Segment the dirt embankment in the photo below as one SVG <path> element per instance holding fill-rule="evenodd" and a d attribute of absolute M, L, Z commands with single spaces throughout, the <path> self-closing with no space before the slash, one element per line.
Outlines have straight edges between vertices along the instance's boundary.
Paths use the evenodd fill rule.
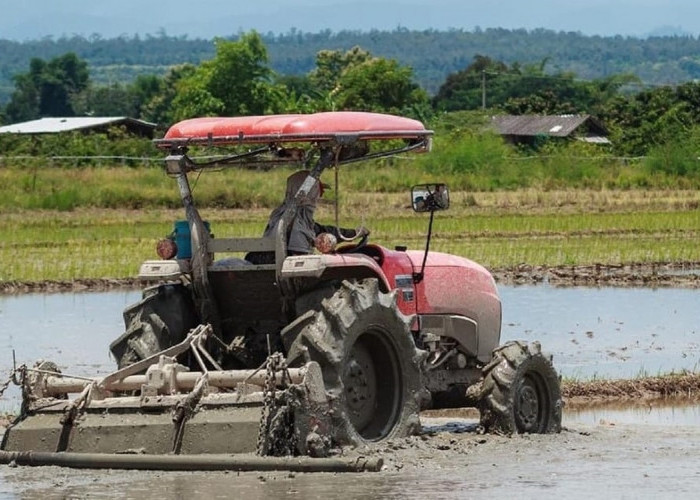
<path fill-rule="evenodd" d="M 139 289 L 149 284 L 136 278 L 87 278 L 62 281 L 47 280 L 35 282 L 11 281 L 0 282 L 0 294 L 48 293 L 74 292 L 89 291 L 101 291 L 117 289 Z"/>
<path fill-rule="evenodd" d="M 610 286 L 633 287 L 671 287 L 700 288 L 700 262 L 675 262 L 673 263 L 636 263 L 615 265 L 611 264 L 603 264 L 549 267 L 543 266 L 518 265 L 508 268 L 491 270 L 497 282 L 504 284 L 532 284 L 547 283 L 557 286 Z"/>
<path fill-rule="evenodd" d="M 682 373 L 632 379 L 577 381 L 566 380 L 562 382 L 562 395 L 566 407 L 579 409 L 602 404 L 621 404 L 647 402 L 663 400 L 667 401 L 676 400 L 700 402 L 700 373 Z"/>
<path fill-rule="evenodd" d="M 674 263 L 636 263 L 620 265 L 602 264 L 571 266 L 558 266 L 554 267 L 522 265 L 491 270 L 497 282 L 503 284 L 534 284 L 547 283 L 557 286 L 610 286 L 633 287 L 669 287 L 700 288 L 700 262 L 676 262 Z M 62 281 L 47 281 L 32 282 L 12 281 L 0 282 L 0 294 L 45 293 L 80 291 L 100 291 L 116 289 L 137 289 L 153 283 L 144 282 L 136 278 L 87 278 Z"/>

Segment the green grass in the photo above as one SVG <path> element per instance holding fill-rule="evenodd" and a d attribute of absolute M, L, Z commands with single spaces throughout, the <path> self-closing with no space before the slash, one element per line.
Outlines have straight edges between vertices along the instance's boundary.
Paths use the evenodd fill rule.
<path fill-rule="evenodd" d="M 700 217 L 697 210 L 594 212 L 559 213 L 557 207 L 550 207 L 551 213 L 540 213 L 541 207 L 531 213 L 521 207 L 504 213 L 484 213 L 484 208 L 456 207 L 450 211 L 436 214 L 432 249 L 464 256 L 495 269 L 523 263 L 538 265 L 616 264 L 638 262 L 700 261 Z M 171 232 L 173 220 L 183 217 L 182 210 L 130 210 L 25 211 L 6 214 L 0 221 L 0 234 L 6 235 L 0 242 L 0 281 L 70 280 L 76 278 L 121 278 L 135 276 L 142 260 L 155 258 L 155 242 Z M 349 193 L 348 208 L 341 217 L 341 225 L 349 227 L 365 224 L 372 229 L 371 241 L 388 246 L 403 245 L 417 249 L 424 249 L 428 218 L 402 207 L 403 196 L 377 196 L 388 201 L 383 206 L 371 196 Z M 210 221 L 216 236 L 258 236 L 267 221 L 268 208 L 245 210 L 202 210 L 203 216 Z M 318 220 L 332 224 L 334 217 L 329 206 L 319 208 Z"/>
<path fill-rule="evenodd" d="M 462 255 L 495 269 L 522 263 L 537 265 L 615 264 L 637 262 L 700 261 L 700 191 L 679 188 L 609 189 L 604 181 L 635 167 L 612 168 L 606 173 L 581 167 L 577 172 L 601 177 L 595 187 L 551 189 L 557 176 L 578 175 L 574 164 L 564 168 L 551 158 L 538 158 L 528 167 L 502 164 L 503 150 L 488 136 L 480 147 L 491 152 L 485 160 L 469 149 L 451 155 L 448 147 L 439 155 L 414 156 L 400 161 L 390 158 L 374 164 L 344 166 L 340 175 L 340 189 L 330 192 L 339 195 L 342 227 L 365 225 L 372 230 L 371 240 L 387 246 L 403 245 L 424 249 L 428 218 L 409 209 L 409 187 L 416 183 L 441 180 L 451 185 L 451 210 L 436 215 L 432 249 Z M 184 218 L 176 183 L 158 167 L 0 167 L 0 281 L 67 280 L 77 278 L 119 278 L 135 276 L 141 261 L 155 257 L 155 242 L 172 231 L 173 220 Z M 235 169 L 191 175 L 190 180 L 197 204 L 216 236 L 255 236 L 261 233 L 271 209 L 281 201 L 289 169 L 282 168 L 267 172 Z M 511 175 L 528 177 L 526 184 L 539 186 L 495 191 L 494 187 L 504 186 Z M 323 223 L 335 223 L 331 205 L 320 205 L 316 218 Z M 485 190 L 467 188 L 483 177 Z M 501 180 L 495 184 L 485 181 L 500 172 Z M 333 172 L 326 172 L 322 180 L 333 183 Z M 464 163 L 464 158 L 473 158 L 473 163 Z M 430 168 L 425 162 L 439 161 Z"/>
<path fill-rule="evenodd" d="M 451 151 L 449 147 L 428 155 L 406 156 L 341 167 L 341 197 L 351 193 L 404 193 L 413 184 L 439 181 L 448 183 L 455 192 L 474 193 L 533 191 L 544 193 L 553 191 L 576 190 L 623 193 L 632 189 L 681 190 L 696 190 L 700 185 L 700 175 L 693 171 L 684 176 L 665 171 L 652 171 L 642 163 L 620 166 L 610 165 L 608 160 L 576 159 L 561 156 L 547 157 L 507 158 L 502 148 L 495 152 L 483 145 L 472 151 L 469 143 L 459 143 L 464 150 Z M 180 203 L 174 181 L 155 165 L 133 167 L 121 166 L 57 166 L 41 165 L 0 167 L 0 208 L 3 212 L 40 209 L 69 211 L 78 208 L 178 208 Z M 191 175 L 191 182 L 199 207 L 228 208 L 273 207 L 278 201 L 286 178 L 292 170 L 288 168 L 278 168 L 268 172 L 234 169 Z M 325 172 L 324 181 L 333 183 L 333 172 Z M 473 198 L 465 197 L 461 203 L 474 204 Z"/>

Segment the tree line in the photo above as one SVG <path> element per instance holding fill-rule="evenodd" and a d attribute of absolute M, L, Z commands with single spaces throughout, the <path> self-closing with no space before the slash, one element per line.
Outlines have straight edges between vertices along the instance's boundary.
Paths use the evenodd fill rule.
<path fill-rule="evenodd" d="M 189 63 L 170 66 L 163 74 L 140 74 L 132 82 L 99 83 L 92 79 L 88 61 L 71 51 L 47 60 L 36 57 L 30 60 L 28 70 L 15 74 L 11 99 L 0 111 L 0 122 L 13 123 L 48 116 L 131 116 L 166 126 L 176 121 L 196 116 L 301 113 L 334 110 L 356 110 L 397 113 L 439 125 L 448 121 L 446 113 L 479 110 L 485 115 L 496 113 L 525 114 L 592 114 L 601 119 L 611 131 L 614 155 L 643 155 L 652 149 L 668 144 L 693 145 L 700 123 L 700 83 L 688 82 L 673 86 L 640 87 L 640 79 L 632 73 L 620 73 L 584 80 L 574 72 L 557 70 L 548 57 L 534 63 L 509 62 L 477 54 L 462 68 L 447 75 L 432 96 L 419 82 L 414 69 L 396 59 L 378 56 L 360 46 L 345 49 L 321 49 L 315 55 L 312 67 L 304 74 L 284 74 L 273 69 L 267 43 L 259 33 L 243 33 L 234 40 L 218 39 L 213 43 L 213 55 L 197 64 Z"/>
<path fill-rule="evenodd" d="M 587 36 L 580 33 L 537 29 L 533 30 L 496 28 L 467 30 L 412 30 L 398 28 L 392 31 L 351 31 L 307 33 L 293 29 L 283 34 L 268 33 L 261 35 L 268 50 L 271 68 L 280 74 L 293 75 L 305 74 L 314 68 L 316 54 L 322 50 L 348 50 L 357 45 L 378 56 L 397 60 L 401 64 L 413 68 L 416 80 L 429 94 L 434 94 L 447 76 L 466 67 L 477 53 L 507 63 L 535 63 L 549 57 L 551 70 L 574 72 L 582 78 L 589 79 L 604 77 L 620 73 L 631 73 L 648 83 L 677 83 L 700 78 L 700 38 L 689 36 L 670 36 L 641 38 L 616 36 Z M 211 40 L 189 39 L 185 36 L 169 36 L 163 31 L 152 35 L 111 38 L 74 36 L 18 42 L 0 39 L 0 103 L 6 103 L 12 90 L 12 76 L 24 71 L 30 59 L 36 57 L 47 60 L 72 52 L 89 63 L 92 80 L 100 83 L 130 82 L 139 74 L 164 74 L 170 66 L 185 63 L 198 64 L 214 56 L 215 50 Z M 224 39 L 235 41 L 244 34 L 238 34 Z"/>

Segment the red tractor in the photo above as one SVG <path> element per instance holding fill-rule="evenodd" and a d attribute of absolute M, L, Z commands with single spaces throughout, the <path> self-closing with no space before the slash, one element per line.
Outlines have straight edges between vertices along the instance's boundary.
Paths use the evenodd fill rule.
<path fill-rule="evenodd" d="M 103 416 L 99 423 L 82 425 L 93 429 L 100 451 L 120 451 L 123 446 L 99 437 L 123 424 L 112 408 L 120 407 L 123 414 L 144 414 L 143 422 L 157 421 L 156 416 L 187 407 L 172 431 L 172 450 L 155 442 L 153 434 L 134 431 L 150 452 L 235 452 L 256 450 L 263 454 L 325 454 L 335 445 L 377 442 L 420 432 L 420 409 L 477 406 L 484 431 L 541 433 L 560 432 L 562 407 L 558 374 L 538 343 L 510 342 L 500 346 L 501 304 L 495 282 L 486 268 L 463 257 L 429 251 L 434 212 L 449 209 L 449 189 L 440 182 L 411 188 L 412 210 L 430 214 L 426 246 L 424 250 L 392 249 L 368 242 L 366 230 L 359 241 L 336 246 L 337 234 L 321 233 L 316 239 L 316 253 L 291 255 L 288 246 L 301 209 L 320 187 L 323 171 L 378 157 L 430 150 L 432 133 L 417 121 L 389 115 L 354 112 L 332 112 L 309 115 L 192 119 L 174 125 L 156 145 L 167 152 L 166 172 L 177 180 L 187 219 L 176 226 L 176 238 L 158 244 L 162 260 L 144 262 L 139 276 L 160 283 L 145 290 L 141 301 L 125 310 L 126 332 L 110 345 L 120 370 L 96 383 L 102 391 L 80 410 Z M 263 238 L 214 238 L 196 208 L 188 179 L 189 173 L 231 166 L 298 166 L 308 172 Z M 230 154 L 199 162 L 188 155 L 192 148 L 227 148 Z M 33 400 L 57 397 L 63 412 L 68 411 L 59 389 L 48 390 L 45 377 Z M 22 421 L 8 431 L 5 440 L 21 434 Z M 185 427 L 203 442 L 182 441 Z M 75 381 L 73 389 L 87 391 L 86 384 Z M 27 416 L 43 413 L 29 404 Z M 67 445 L 64 450 L 83 449 L 78 445 Z M 129 377 L 145 383 L 128 385 Z M 112 426 L 105 418 L 117 419 Z"/>

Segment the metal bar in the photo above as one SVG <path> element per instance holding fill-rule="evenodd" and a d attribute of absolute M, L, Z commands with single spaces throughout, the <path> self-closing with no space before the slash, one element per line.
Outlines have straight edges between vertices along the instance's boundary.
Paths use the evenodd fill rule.
<path fill-rule="evenodd" d="M 212 327 L 209 325 L 198 325 L 195 329 L 190 332 L 186 338 L 182 342 L 126 367 L 116 371 L 104 377 L 98 385 L 101 387 L 106 387 L 116 381 L 121 380 L 129 376 L 143 371 L 153 364 L 157 363 L 161 356 L 171 357 L 175 357 L 189 349 L 192 342 L 196 335 L 201 335 Z"/>
<path fill-rule="evenodd" d="M 224 370 L 212 357 L 209 353 L 206 348 L 203 344 L 203 339 L 201 336 L 194 345 L 196 347 L 195 351 L 199 350 L 202 355 L 207 359 L 214 368 L 214 369 L 219 371 Z"/>
<path fill-rule="evenodd" d="M 149 455 L 82 453 L 65 452 L 61 453 L 41 452 L 22 452 L 0 451 L 0 464 L 10 464 L 30 466 L 57 466 L 75 468 L 100 469 L 121 469 L 187 471 L 199 470 L 203 471 L 222 470 L 245 471 L 282 471 L 305 472 L 376 472 L 382 469 L 383 461 L 381 457 L 334 458 L 288 457 L 259 457 L 251 455 Z"/>
<path fill-rule="evenodd" d="M 216 302 L 213 295 L 213 291 L 209 283 L 207 269 L 210 263 L 210 257 L 207 251 L 210 236 L 198 211 L 194 204 L 192 192 L 186 172 L 181 164 L 180 171 L 176 176 L 182 202 L 189 225 L 192 254 L 191 260 L 193 296 L 202 323 L 210 323 L 215 334 L 220 334 L 220 319 Z"/>
<path fill-rule="evenodd" d="M 228 370 L 224 371 L 208 371 L 208 385 L 223 388 L 235 388 L 238 383 L 246 383 L 263 386 L 265 382 L 266 372 L 259 370 Z M 94 382 L 100 382 L 99 378 L 91 379 L 55 376 L 48 376 L 45 380 L 42 389 L 45 394 L 51 396 L 69 393 L 81 392 L 87 386 Z M 123 391 L 140 390 L 142 386 L 148 382 L 146 374 L 129 376 L 122 379 L 113 381 L 102 388 L 112 392 Z M 193 390 L 198 379 L 202 376 L 203 372 L 178 372 L 175 377 L 177 388 L 181 390 Z M 288 368 L 292 384 L 298 384 L 303 381 L 306 370 L 302 368 Z"/>
<path fill-rule="evenodd" d="M 389 150 L 379 151 L 375 153 L 365 155 L 360 157 L 339 161 L 337 165 L 344 165 L 368 160 L 388 156 L 409 152 L 416 150 L 420 150 L 428 148 L 428 144 L 425 142 L 422 142 L 404 147 Z"/>

